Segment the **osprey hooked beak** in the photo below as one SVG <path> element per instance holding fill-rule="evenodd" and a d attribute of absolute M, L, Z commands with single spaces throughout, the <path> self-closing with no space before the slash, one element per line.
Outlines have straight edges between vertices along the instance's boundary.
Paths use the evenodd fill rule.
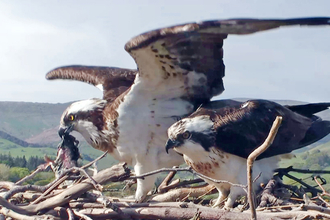
<path fill-rule="evenodd" d="M 73 125 L 70 125 L 66 127 L 60 127 L 58 131 L 59 136 L 62 138 L 68 134 L 73 130 Z"/>
<path fill-rule="evenodd" d="M 182 143 L 176 140 L 168 139 L 168 141 L 167 141 L 165 149 L 166 149 L 166 153 L 168 153 L 168 150 L 173 148 L 176 147 L 180 146 Z"/>

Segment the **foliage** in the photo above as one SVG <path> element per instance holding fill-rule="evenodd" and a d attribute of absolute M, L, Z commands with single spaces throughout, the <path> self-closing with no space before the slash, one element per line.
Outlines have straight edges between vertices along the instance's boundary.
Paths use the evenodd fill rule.
<path fill-rule="evenodd" d="M 41 172 L 37 174 L 33 179 L 35 185 L 45 185 L 49 183 L 54 180 L 55 176 L 54 178 L 54 173 L 52 172 Z"/>
<path fill-rule="evenodd" d="M 26 176 L 30 174 L 29 170 L 26 168 L 17 167 L 14 167 L 10 168 L 9 180 L 13 182 L 16 182 Z"/>
<path fill-rule="evenodd" d="M 10 167 L 8 165 L 4 164 L 0 164 L 0 180 L 8 180 L 10 171 Z"/>

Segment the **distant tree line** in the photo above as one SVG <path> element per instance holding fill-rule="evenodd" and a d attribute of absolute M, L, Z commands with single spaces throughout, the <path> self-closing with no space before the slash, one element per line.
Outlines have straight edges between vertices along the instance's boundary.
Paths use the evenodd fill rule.
<path fill-rule="evenodd" d="M 31 171 L 36 169 L 39 165 L 45 163 L 45 161 L 43 158 L 36 156 L 32 156 L 27 160 L 24 154 L 22 157 L 16 156 L 18 157 L 12 157 L 10 153 L 7 154 L 0 154 L 0 164 L 5 164 L 9 166 L 10 167 L 19 167 L 26 168 Z"/>

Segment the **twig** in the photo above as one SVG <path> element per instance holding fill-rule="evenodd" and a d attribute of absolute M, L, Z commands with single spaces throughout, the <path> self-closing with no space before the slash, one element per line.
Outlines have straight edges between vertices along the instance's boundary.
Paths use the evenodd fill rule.
<path fill-rule="evenodd" d="M 162 206 L 146 206 L 138 208 L 128 207 L 121 210 L 126 213 L 132 216 L 133 218 L 138 219 L 192 219 L 196 214 L 198 208 L 200 212 L 199 220 L 229 220 L 233 219 L 238 220 L 247 220 L 250 216 L 250 212 L 237 212 L 229 211 L 207 207 L 202 206 L 198 205 L 191 206 L 187 203 L 187 207 L 182 207 L 177 205 L 177 202 L 176 205 L 170 207 L 166 205 Z M 293 211 L 287 212 L 276 212 L 264 213 L 262 212 L 258 213 L 261 219 L 320 219 L 323 217 L 329 217 L 329 215 L 319 212 Z M 110 209 L 103 209 L 89 208 L 83 209 L 79 212 L 89 215 L 92 219 L 116 219 L 122 217 Z"/>
<path fill-rule="evenodd" d="M 215 183 L 225 183 L 229 184 L 234 187 L 239 187 L 245 189 L 247 188 L 247 185 L 237 184 L 235 184 L 231 182 L 224 180 L 219 180 L 211 178 L 200 173 L 198 173 L 194 171 L 193 172 L 193 173 L 204 179 L 210 180 L 211 181 Z"/>
<path fill-rule="evenodd" d="M 278 168 L 273 171 L 276 172 L 280 172 L 278 173 L 285 172 L 283 173 L 293 172 L 309 174 L 330 174 L 330 171 L 328 170 L 317 170 L 301 169 L 296 169 L 291 166 L 290 166 L 286 168 Z"/>
<path fill-rule="evenodd" d="M 47 200 L 37 204 L 31 204 L 27 206 L 20 208 L 30 213 L 36 213 L 44 209 L 51 208 L 62 205 L 68 203 L 72 199 L 77 198 L 84 193 L 89 190 L 93 188 L 93 186 L 90 179 L 85 179 L 82 183 L 76 184 L 57 195 L 52 197 Z M 106 184 L 104 183 L 111 182 L 122 181 L 128 178 L 130 174 L 130 170 L 127 167 L 125 163 L 120 163 L 109 168 L 101 171 L 94 177 L 96 181 L 102 184 Z"/>
<path fill-rule="evenodd" d="M 173 171 L 169 172 L 167 176 L 164 178 L 162 182 L 159 186 L 157 190 L 158 193 L 163 193 L 167 191 L 168 189 L 169 184 L 171 180 L 172 180 L 176 173 L 176 171 Z M 175 168 L 179 168 L 177 167 L 172 167 Z"/>
<path fill-rule="evenodd" d="M 253 183 L 254 183 L 260 178 L 262 173 L 261 172 L 254 178 Z"/>
<path fill-rule="evenodd" d="M 73 167 L 67 170 L 69 171 L 66 172 L 70 172 L 74 171 L 76 172 L 78 171 L 84 174 L 86 178 L 87 177 L 90 180 L 94 187 L 96 189 L 100 191 L 102 191 L 103 187 L 94 180 L 83 168 L 75 167 Z"/>
<path fill-rule="evenodd" d="M 164 186 L 159 193 L 164 193 L 172 189 L 177 188 L 188 185 L 191 185 L 192 184 L 206 182 L 202 179 L 199 178 L 190 180 L 185 180 L 181 181 L 180 179 L 177 179 L 172 182 L 168 186 Z"/>
<path fill-rule="evenodd" d="M 0 188 L 1 190 L 4 189 L 10 190 L 11 188 L 15 187 L 15 183 L 7 181 L 0 181 Z"/>
<path fill-rule="evenodd" d="M 312 194 L 312 196 L 316 196 L 318 192 L 319 193 L 322 193 L 322 190 L 320 190 L 312 186 L 311 186 L 297 178 L 287 173 L 282 174 L 286 176 L 289 178 L 294 180 L 302 185 L 308 189 Z"/>
<path fill-rule="evenodd" d="M 259 207 L 255 210 L 258 211 L 263 211 L 269 209 L 279 209 L 288 208 L 299 207 L 302 205 L 300 204 L 293 204 L 289 205 L 285 205 L 275 206 L 263 207 Z"/>
<path fill-rule="evenodd" d="M 202 198 L 204 196 L 210 193 L 214 190 L 216 189 L 214 185 L 212 188 L 211 188 L 203 194 L 196 198 L 196 200 L 198 200 Z"/>
<path fill-rule="evenodd" d="M 53 190 L 56 188 L 63 182 L 67 179 L 68 179 L 69 175 L 67 175 L 71 172 L 75 172 L 79 171 L 81 172 L 90 180 L 94 187 L 100 191 L 102 191 L 102 189 L 103 187 L 94 180 L 84 169 L 77 167 L 71 167 L 73 168 L 66 169 L 59 177 L 56 182 L 52 185 L 37 199 L 30 204 L 36 204 L 39 202 L 48 194 Z"/>
<path fill-rule="evenodd" d="M 56 218 L 53 216 L 47 215 L 39 216 L 33 215 L 35 216 L 27 215 L 15 212 L 14 210 L 6 208 L 7 207 L 0 207 L 0 215 L 2 214 L 7 217 L 11 217 L 12 219 L 16 219 L 33 220 L 43 220 L 47 219 L 48 220 L 52 220 Z"/>
<path fill-rule="evenodd" d="M 38 168 L 37 169 L 30 174 L 31 175 L 26 176 L 20 180 L 15 183 L 16 185 L 20 185 L 28 180 L 32 179 L 36 174 L 44 170 L 45 169 Z"/>
<path fill-rule="evenodd" d="M 84 220 L 93 220 L 93 219 L 84 214 L 83 214 L 78 211 L 72 210 L 74 214 Z"/>
<path fill-rule="evenodd" d="M 171 190 L 166 193 L 163 194 L 159 194 L 152 198 L 152 202 L 156 201 L 160 202 L 181 201 L 188 198 L 190 196 L 195 198 L 205 194 L 205 192 L 208 192 L 210 188 L 214 188 L 213 187 L 212 185 L 203 185 L 201 186 L 191 187 L 187 188 L 183 187 L 184 188 L 178 188 Z"/>
<path fill-rule="evenodd" d="M 191 172 L 191 173 L 195 174 L 200 177 L 211 181 L 215 183 L 226 183 L 231 185 L 231 186 L 244 188 L 244 189 L 248 187 L 245 185 L 239 184 L 235 184 L 225 180 L 219 180 L 211 178 L 195 171 L 190 167 L 185 167 L 187 168 L 163 168 L 142 174 L 138 176 L 132 176 L 128 178 L 131 179 L 144 179 L 144 177 L 145 177 L 156 174 L 162 172 L 181 171 Z"/>
<path fill-rule="evenodd" d="M 101 196 L 97 198 L 96 201 L 100 203 L 106 208 L 110 208 L 114 211 L 121 215 L 126 217 L 126 219 L 132 219 L 130 215 L 128 215 L 122 211 L 119 207 L 113 204 L 110 200 L 110 199 L 107 198 L 103 196 Z"/>
<path fill-rule="evenodd" d="M 160 185 L 157 190 L 158 193 L 164 193 L 170 190 L 171 189 L 176 188 L 180 182 L 180 179 L 176 179 L 173 181 L 168 185 L 164 185 L 162 186 Z M 169 174 L 171 174 L 170 172 Z"/>
<path fill-rule="evenodd" d="M 247 163 L 248 189 L 248 199 L 252 216 L 252 219 L 255 220 L 257 219 L 255 207 L 254 195 L 253 186 L 252 172 L 253 164 L 257 157 L 261 154 L 272 144 L 275 137 L 277 133 L 279 127 L 282 121 L 282 117 L 278 116 L 277 116 L 266 139 L 263 144 L 256 149 L 251 153 L 247 159 Z"/>
<path fill-rule="evenodd" d="M 42 195 L 32 202 L 30 203 L 33 204 L 37 204 L 39 202 L 48 194 L 53 190 L 56 188 L 63 182 L 68 178 L 68 175 L 64 175 L 64 176 L 61 177 L 61 175 L 57 181 L 55 181 L 53 185 L 52 185 L 45 191 L 44 191 Z"/>
<path fill-rule="evenodd" d="M 7 192 L 6 193 L 3 197 L 3 198 L 7 200 L 9 199 L 14 195 L 21 192 L 29 191 L 33 190 L 34 191 L 40 192 L 44 192 L 45 188 L 46 187 L 33 185 L 28 185 L 18 186 L 14 185 L 14 187 L 10 190 Z"/>
<path fill-rule="evenodd" d="M 131 179 L 144 179 L 144 177 L 145 177 L 159 173 L 164 172 L 180 171 L 193 172 L 192 168 L 188 167 L 184 167 L 186 168 L 163 168 L 149 172 L 142 174 L 138 176 L 132 176 L 128 178 Z"/>
<path fill-rule="evenodd" d="M 44 193 L 41 196 L 31 203 L 31 204 L 35 204 L 39 202 L 43 199 L 44 199 L 46 195 L 56 188 L 69 177 L 68 173 L 72 171 L 73 170 L 69 169 L 64 172 L 56 179 L 52 181 L 52 182 L 44 186 L 32 186 L 34 185 L 18 186 L 16 187 L 11 189 L 10 191 L 5 194 L 4 199 L 8 199 L 18 192 L 24 192 L 22 191 L 32 190 Z M 106 152 L 91 162 L 85 165 L 78 169 L 83 169 L 88 167 L 92 165 L 99 160 L 106 156 L 107 152 Z M 29 177 L 29 178 L 42 170 L 44 168 L 39 168 L 27 177 Z M 27 178 L 22 179 L 16 183 L 20 184 L 27 180 Z M 96 183 L 95 185 L 95 181 L 91 181 L 93 182 L 97 189 L 98 188 L 98 184 Z M 86 176 L 91 178 L 85 171 L 84 173 Z"/>
<path fill-rule="evenodd" d="M 322 195 L 330 196 L 330 194 L 328 193 L 317 179 L 317 176 L 314 176 L 314 180 L 322 190 L 323 191 L 321 195 L 317 195 L 319 196 L 317 198 L 321 201 L 326 204 L 327 207 L 330 207 L 330 204 L 322 198 Z"/>
<path fill-rule="evenodd" d="M 100 156 L 94 160 L 82 166 L 81 165 L 81 169 L 83 169 L 87 168 L 91 166 L 98 161 L 103 158 L 107 155 L 108 151 L 105 152 Z"/>
<path fill-rule="evenodd" d="M 330 207 L 330 204 L 321 197 L 321 196 L 320 194 L 317 198 L 321 201 L 328 207 Z"/>
<path fill-rule="evenodd" d="M 68 216 L 68 220 L 74 220 L 75 219 L 73 211 L 69 208 L 66 209 Z"/>
<path fill-rule="evenodd" d="M 314 180 L 322 190 L 322 194 L 325 195 L 330 196 L 330 195 L 324 188 L 318 180 L 317 177 L 319 176 L 314 176 L 313 180 L 314 178 Z"/>
<path fill-rule="evenodd" d="M 323 213 L 330 214 L 330 209 L 321 207 L 319 206 L 313 205 L 309 205 L 301 204 L 300 207 L 303 210 L 307 210 L 305 211 L 311 210 L 318 211 Z"/>

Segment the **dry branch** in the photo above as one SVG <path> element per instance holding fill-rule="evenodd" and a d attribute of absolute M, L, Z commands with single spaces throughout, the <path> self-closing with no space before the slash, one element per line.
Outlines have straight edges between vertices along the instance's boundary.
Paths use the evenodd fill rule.
<path fill-rule="evenodd" d="M 30 191 L 32 190 L 38 192 L 42 192 L 46 189 L 45 188 L 44 186 L 28 185 L 21 186 L 17 185 L 14 184 L 12 188 L 7 192 L 3 195 L 3 198 L 7 200 L 9 199 L 14 195 L 21 192 Z"/>
<path fill-rule="evenodd" d="M 134 219 L 165 219 L 169 220 L 184 219 L 191 219 L 197 214 L 195 213 L 200 213 L 198 220 L 230 220 L 234 219 L 241 220 L 245 220 L 250 218 L 250 212 L 245 211 L 241 212 L 229 211 L 196 205 L 190 205 L 190 202 L 187 207 L 183 207 L 178 205 L 174 206 L 147 206 L 136 208 L 132 207 L 128 208 L 122 208 L 122 211 L 126 214 L 130 216 Z M 262 212 L 258 213 L 259 219 L 295 219 L 318 218 L 327 217 L 329 215 L 315 211 L 291 211 L 289 212 L 278 212 L 270 213 Z M 79 212 L 86 215 L 93 219 L 104 219 L 109 218 L 124 219 L 119 214 L 110 209 L 106 209 L 86 208 L 88 209 L 83 209 Z"/>
<path fill-rule="evenodd" d="M 181 188 L 175 189 L 163 194 L 156 195 L 156 196 L 152 198 L 152 201 L 163 202 L 168 202 L 181 201 L 186 198 L 190 196 L 193 197 L 200 197 L 201 195 L 205 195 L 205 193 L 210 192 L 214 187 L 211 185 L 205 185 L 203 186 L 193 187 L 185 188 Z"/>
<path fill-rule="evenodd" d="M 107 155 L 108 151 L 105 152 L 100 156 L 94 160 L 82 166 L 81 169 L 84 169 L 89 167 L 93 165 L 98 161 L 105 157 Z"/>
<path fill-rule="evenodd" d="M 176 171 L 172 171 L 167 174 L 169 175 L 167 175 L 159 186 L 157 190 L 158 193 L 163 193 L 168 191 L 169 189 L 168 185 L 169 187 L 169 185 L 176 173 Z M 177 167 L 172 167 L 175 168 L 179 168 Z"/>
<path fill-rule="evenodd" d="M 85 192 L 93 188 L 93 185 L 89 179 L 87 179 L 80 183 L 72 186 L 72 187 L 67 189 L 61 193 L 42 202 L 38 204 L 32 204 L 25 206 L 20 207 L 16 206 L 9 208 L 21 214 L 34 214 L 44 209 L 54 208 L 54 207 L 62 205 L 68 203 L 72 199 L 78 197 Z M 130 174 L 130 170 L 127 168 L 125 163 L 120 163 L 110 168 L 103 170 L 97 174 L 94 178 L 98 183 L 103 184 L 110 182 L 122 181 L 128 178 Z M 8 205 L 6 200 L 0 198 L 0 202 L 5 202 L 4 205 Z"/>
<path fill-rule="evenodd" d="M 273 142 L 277 133 L 279 127 L 282 121 L 282 117 L 278 116 L 277 116 L 266 139 L 263 144 L 256 149 L 251 153 L 247 159 L 247 173 L 248 181 L 247 179 L 248 185 L 248 199 L 251 211 L 252 217 L 252 219 L 257 219 L 255 207 L 254 195 L 253 186 L 252 172 L 253 164 L 257 157 L 261 154 L 268 149 L 268 148 Z"/>
<path fill-rule="evenodd" d="M 283 172 L 285 173 L 294 172 L 308 174 L 330 174 L 330 171 L 328 170 L 317 170 L 301 169 L 296 169 L 291 166 L 290 166 L 286 168 L 278 168 L 273 171 L 275 172 L 279 172 L 279 173 Z"/>
<path fill-rule="evenodd" d="M 53 216 L 47 215 L 39 216 L 35 215 L 33 216 L 26 214 L 28 215 L 21 214 L 16 212 L 11 209 L 5 208 L 7 207 L 1 207 L 0 205 L 0 214 L 2 214 L 7 217 L 11 217 L 12 219 L 27 220 L 46 220 L 44 219 L 51 220 L 60 220 L 60 219 Z"/>

